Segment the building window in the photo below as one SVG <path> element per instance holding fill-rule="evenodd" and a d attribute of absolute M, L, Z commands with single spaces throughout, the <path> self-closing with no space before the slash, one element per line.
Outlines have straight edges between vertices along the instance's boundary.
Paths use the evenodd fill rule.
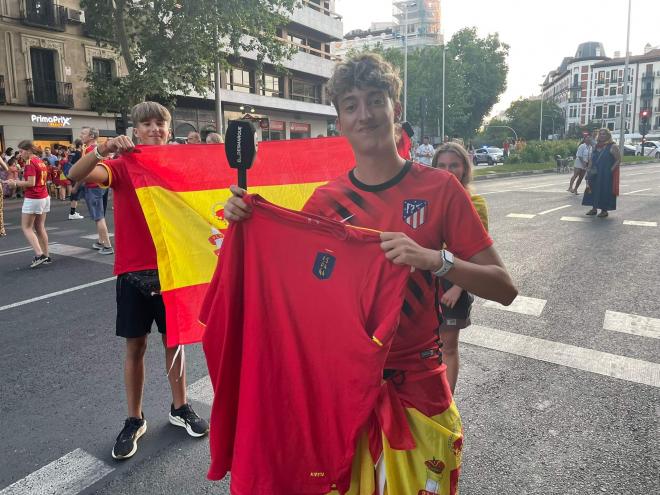
<path fill-rule="evenodd" d="M 276 97 L 283 97 L 282 88 L 282 78 L 272 75 L 267 74 L 263 74 L 262 81 L 262 90 L 261 88 L 262 95 Z"/>
<path fill-rule="evenodd" d="M 605 80 L 605 71 L 599 71 L 598 74 L 597 80 L 597 84 L 604 84 Z"/>
<path fill-rule="evenodd" d="M 609 89 L 609 95 L 611 96 L 615 96 L 617 92 L 617 87 L 615 86 L 611 86 Z"/>
<path fill-rule="evenodd" d="M 603 115 L 603 107 L 601 106 L 596 106 L 595 109 L 595 118 L 597 119 L 601 119 Z"/>
<path fill-rule="evenodd" d="M 596 96 L 602 97 L 603 95 L 604 97 L 604 88 L 600 87 L 602 88 L 597 88 Z"/>
<path fill-rule="evenodd" d="M 616 106 L 614 105 L 609 105 L 608 108 L 608 113 L 607 117 L 610 118 L 614 118 L 616 114 Z"/>
<path fill-rule="evenodd" d="M 112 60 L 108 59 L 98 58 L 93 58 L 92 63 L 92 68 L 94 75 L 104 79 L 108 80 L 112 79 Z"/>
<path fill-rule="evenodd" d="M 321 103 L 321 87 L 322 86 L 300 80 L 292 79 L 290 82 L 290 97 L 292 100 L 303 101 L 313 103 Z"/>
<path fill-rule="evenodd" d="M 610 131 L 614 131 L 615 127 L 615 124 L 613 122 L 609 122 L 608 124 L 607 122 L 607 127 Z"/>
<path fill-rule="evenodd" d="M 239 92 L 246 93 L 254 93 L 254 79 L 251 71 L 249 71 L 237 68 L 232 68 L 227 74 L 227 79 L 228 89 Z"/>
<path fill-rule="evenodd" d="M 610 75 L 610 82 L 616 82 L 618 74 L 618 70 L 614 69 L 612 69 Z"/>

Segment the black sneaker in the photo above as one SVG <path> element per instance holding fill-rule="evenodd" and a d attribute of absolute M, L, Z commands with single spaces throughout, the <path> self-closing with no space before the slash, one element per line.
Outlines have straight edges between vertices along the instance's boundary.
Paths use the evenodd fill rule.
<path fill-rule="evenodd" d="M 142 419 L 134 417 L 126 418 L 124 427 L 118 436 L 112 452 L 112 458 L 120 460 L 132 457 L 137 452 L 137 441 L 147 431 L 147 423 L 143 415 Z"/>
<path fill-rule="evenodd" d="M 201 437 L 207 434 L 209 430 L 209 426 L 208 422 L 197 415 L 189 404 L 185 404 L 176 410 L 172 403 L 169 415 L 169 420 L 171 424 L 185 428 L 189 435 L 195 437 Z"/>
<path fill-rule="evenodd" d="M 49 256 L 47 256 L 45 261 L 42 263 L 45 265 L 51 264 L 53 261 L 51 257 Z"/>
<path fill-rule="evenodd" d="M 44 263 L 45 263 L 48 258 L 44 255 L 42 253 L 42 255 L 34 257 L 30 265 L 30 268 L 34 268 Z"/>

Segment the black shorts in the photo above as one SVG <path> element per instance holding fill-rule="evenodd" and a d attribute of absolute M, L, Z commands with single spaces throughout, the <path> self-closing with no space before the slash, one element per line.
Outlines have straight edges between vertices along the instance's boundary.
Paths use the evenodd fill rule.
<path fill-rule="evenodd" d="M 127 273 L 117 276 L 116 289 L 117 312 L 116 327 L 116 335 L 125 338 L 133 338 L 142 337 L 150 333 L 154 320 L 161 335 L 166 333 L 166 320 L 164 303 L 160 294 L 152 295 L 146 295 L 137 285 L 131 283 Z"/>
<path fill-rule="evenodd" d="M 442 314 L 443 318 L 443 324 L 450 326 L 456 326 L 457 321 L 467 321 L 468 326 L 472 305 L 474 298 L 469 292 L 463 290 L 453 309 L 441 303 Z M 454 285 L 443 279 L 441 283 L 443 290 L 446 291 Z"/>

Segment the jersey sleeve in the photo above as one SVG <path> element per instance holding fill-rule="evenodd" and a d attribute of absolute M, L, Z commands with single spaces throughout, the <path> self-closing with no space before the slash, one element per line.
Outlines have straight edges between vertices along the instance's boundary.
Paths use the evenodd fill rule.
<path fill-rule="evenodd" d="M 479 216 L 468 194 L 455 177 L 451 177 L 446 186 L 446 199 L 442 234 L 445 244 L 450 251 L 461 259 L 468 260 L 481 251 L 491 246 L 493 242 L 483 226 Z"/>
<path fill-rule="evenodd" d="M 324 211 L 322 197 L 323 193 L 318 187 L 308 199 L 304 205 L 302 209 L 303 212 L 317 215 L 324 216 Z"/>
<path fill-rule="evenodd" d="M 484 228 L 487 232 L 489 231 L 488 212 L 487 204 L 483 196 L 477 195 L 472 195 L 471 199 L 474 207 L 481 221 Z"/>
<path fill-rule="evenodd" d="M 104 188 L 115 188 L 129 178 L 126 178 L 124 162 L 120 159 L 106 160 L 101 162 L 96 166 L 101 166 L 105 168 L 108 174 L 108 181 L 104 184 L 99 184 L 99 187 Z"/>

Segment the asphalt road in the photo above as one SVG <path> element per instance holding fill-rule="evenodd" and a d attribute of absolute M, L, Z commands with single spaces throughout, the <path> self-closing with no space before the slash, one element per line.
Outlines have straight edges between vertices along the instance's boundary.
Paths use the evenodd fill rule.
<path fill-rule="evenodd" d="M 646 495 L 658 492 L 660 476 L 660 402 L 660 163 L 624 167 L 619 208 L 606 219 L 586 218 L 579 197 L 566 192 L 569 175 L 553 174 L 481 181 L 475 187 L 489 201 L 491 230 L 498 250 L 514 278 L 521 296 L 511 311 L 478 301 L 473 312 L 473 327 L 462 333 L 461 355 L 462 363 L 456 399 L 463 417 L 466 437 L 461 482 L 461 494 L 617 494 Z M 4 378 L 0 383 L 0 495 L 53 493 L 76 494 L 228 493 L 227 484 L 207 482 L 208 441 L 193 439 L 167 422 L 169 395 L 159 340 L 153 335 L 148 353 L 144 411 L 150 428 L 133 460 L 114 462 L 109 453 L 126 416 L 122 377 L 123 342 L 114 336 L 114 287 L 111 260 L 91 251 L 93 223 L 88 220 L 68 221 L 66 204 L 55 203 L 47 223 L 54 248 L 54 264 L 33 270 L 27 269 L 31 256 L 19 228 L 20 202 L 6 202 L 5 216 L 10 236 L 0 239 L 0 369 Z M 209 415 L 205 362 L 199 345 L 187 347 L 188 382 L 193 385 L 193 403 L 200 414 Z M 96 282 L 100 283 L 18 306 L 11 304 Z M 623 221 L 646 222 L 632 226 Z"/>

